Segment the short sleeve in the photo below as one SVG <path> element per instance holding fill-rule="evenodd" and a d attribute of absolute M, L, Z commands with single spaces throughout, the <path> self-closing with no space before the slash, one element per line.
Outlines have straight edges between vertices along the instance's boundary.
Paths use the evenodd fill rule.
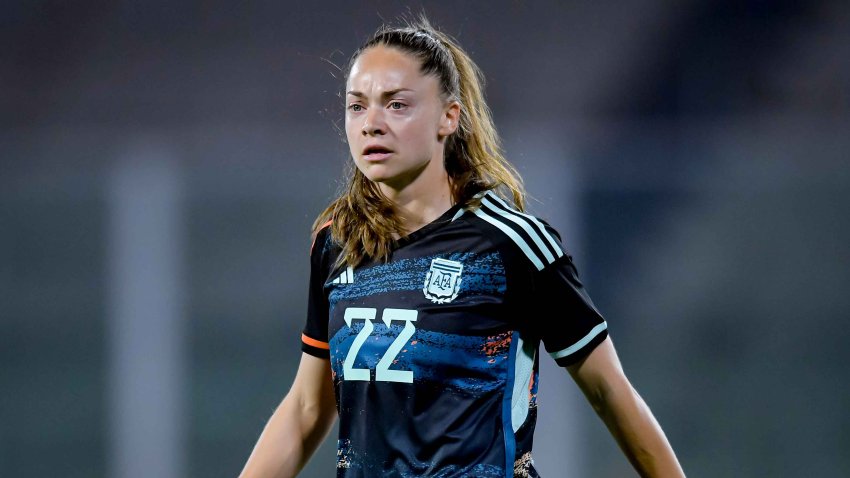
<path fill-rule="evenodd" d="M 329 238 L 329 227 L 325 227 L 318 232 L 311 248 L 310 259 L 310 274 L 308 296 L 307 319 L 303 330 L 301 347 L 303 352 L 321 358 L 329 358 L 328 330 L 329 314 L 328 299 L 324 291 L 324 285 L 327 275 L 328 254 L 326 245 Z"/>
<path fill-rule="evenodd" d="M 608 336 L 607 323 L 592 301 L 578 276 L 578 272 L 570 255 L 564 254 L 535 274 L 534 283 L 534 301 L 538 306 L 536 328 L 546 350 L 560 366 L 567 366 L 577 362 L 586 356 Z"/>

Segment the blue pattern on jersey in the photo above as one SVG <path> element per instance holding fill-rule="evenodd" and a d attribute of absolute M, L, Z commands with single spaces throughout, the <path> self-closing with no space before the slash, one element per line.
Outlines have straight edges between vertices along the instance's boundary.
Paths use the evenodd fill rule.
<path fill-rule="evenodd" d="M 331 308 L 340 300 L 357 299 L 393 291 L 421 291 L 433 259 L 440 258 L 463 263 L 462 279 L 458 296 L 472 293 L 486 295 L 503 296 L 506 289 L 505 270 L 499 254 L 455 253 L 443 255 L 405 259 L 355 270 L 356 282 L 333 288 L 329 295 Z"/>
<path fill-rule="evenodd" d="M 417 478 L 425 476 L 432 478 L 455 478 L 459 477 L 476 478 L 505 478 L 505 469 L 494 465 L 478 464 L 468 466 L 449 465 L 438 470 L 432 470 L 433 464 L 424 462 L 414 462 L 404 469 L 399 469 L 400 463 L 396 463 L 392 476 L 397 476 L 401 478 Z M 344 476 L 350 470 L 355 470 L 367 476 L 386 476 L 385 463 L 373 461 L 367 454 L 353 450 L 350 439 L 338 440 L 337 462 L 338 476 Z"/>
<path fill-rule="evenodd" d="M 418 329 L 395 358 L 391 369 L 413 371 L 414 382 L 419 381 L 437 382 L 461 392 L 476 395 L 505 387 L 506 373 L 506 364 L 509 358 L 511 335 L 506 333 L 485 337 L 448 334 Z M 374 381 L 374 369 L 404 326 L 393 323 L 389 328 L 378 320 L 374 320 L 374 329 L 358 352 L 353 364 L 354 368 L 369 369 Z M 332 370 L 337 378 L 344 380 L 343 364 L 356 336 L 363 328 L 365 321 L 354 320 L 351 327 L 342 327 L 330 340 Z"/>

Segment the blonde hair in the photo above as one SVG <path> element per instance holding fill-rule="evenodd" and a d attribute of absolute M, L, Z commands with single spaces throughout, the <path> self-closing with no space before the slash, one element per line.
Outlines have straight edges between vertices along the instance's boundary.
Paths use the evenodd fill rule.
<path fill-rule="evenodd" d="M 479 207 L 479 193 L 492 190 L 521 210 L 525 208 L 525 194 L 520 175 L 503 155 L 501 143 L 483 94 L 484 78 L 479 68 L 453 38 L 435 29 L 423 15 L 402 27 L 383 26 L 351 56 L 345 77 L 346 81 L 354 63 L 363 52 L 372 47 L 381 45 L 398 49 L 413 56 L 421 62 L 421 74 L 434 76 L 439 80 L 443 99 L 447 101 L 456 101 L 461 105 L 459 126 L 456 132 L 447 139 L 444 160 L 449 179 L 453 202 L 469 208 Z M 366 259 L 385 261 L 389 259 L 395 240 L 393 234 L 405 235 L 401 221 L 392 202 L 382 194 L 376 183 L 372 182 L 350 162 L 345 189 L 316 219 L 313 225 L 314 234 L 331 220 L 331 237 L 343 248 L 337 266 L 344 264 L 354 267 Z"/>

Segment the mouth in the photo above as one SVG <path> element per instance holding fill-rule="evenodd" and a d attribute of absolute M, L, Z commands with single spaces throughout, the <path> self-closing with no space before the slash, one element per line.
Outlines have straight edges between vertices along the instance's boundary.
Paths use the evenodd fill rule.
<path fill-rule="evenodd" d="M 385 159 L 391 155 L 392 151 L 382 146 L 369 146 L 364 149 L 362 154 L 364 159 L 368 161 L 379 161 Z"/>

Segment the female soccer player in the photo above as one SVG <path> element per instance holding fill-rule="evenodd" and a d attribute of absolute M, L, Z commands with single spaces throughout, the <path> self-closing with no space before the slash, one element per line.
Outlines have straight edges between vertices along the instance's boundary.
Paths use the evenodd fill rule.
<path fill-rule="evenodd" d="M 424 21 L 399 28 L 382 28 L 353 55 L 346 76 L 346 134 L 353 162 L 346 189 L 316 220 L 311 257 L 308 316 L 302 337 L 302 359 L 292 387 L 267 424 L 243 470 L 241 477 L 295 477 L 339 417 L 337 477 L 537 477 L 530 450 L 537 415 L 538 351 L 540 342 L 559 365 L 564 365 L 641 476 L 672 477 L 685 476 L 660 426 L 624 374 L 602 317 L 591 302 L 557 233 L 542 219 L 523 213 L 524 195 L 519 176 L 504 158 L 484 97 L 479 69 L 455 41 Z"/>

